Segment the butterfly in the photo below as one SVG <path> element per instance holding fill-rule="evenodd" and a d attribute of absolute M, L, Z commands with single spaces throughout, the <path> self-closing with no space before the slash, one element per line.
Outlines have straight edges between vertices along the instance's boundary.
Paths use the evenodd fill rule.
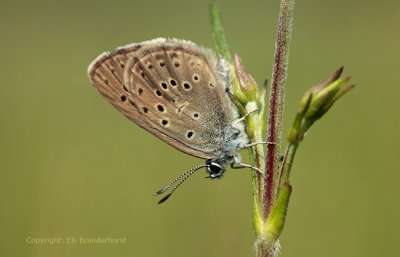
<path fill-rule="evenodd" d="M 211 50 L 199 47 L 193 43 L 186 40 L 157 38 L 149 41 L 131 44 L 121 47 L 110 53 L 106 52 L 97 57 L 89 66 L 88 73 L 90 80 L 99 93 L 104 97 L 119 111 L 136 124 L 170 145 L 183 152 L 196 157 L 206 159 L 206 163 L 189 170 L 173 181 L 169 185 L 158 191 L 156 195 L 163 193 L 174 183 L 181 180 L 159 203 L 166 201 L 182 182 L 199 169 L 205 167 L 211 179 L 220 178 L 226 170 L 226 164 L 240 163 L 239 151 L 247 146 L 248 140 L 243 124 L 238 117 L 238 112 L 227 94 L 231 89 L 231 82 L 228 63 L 223 57 L 217 58 Z"/>

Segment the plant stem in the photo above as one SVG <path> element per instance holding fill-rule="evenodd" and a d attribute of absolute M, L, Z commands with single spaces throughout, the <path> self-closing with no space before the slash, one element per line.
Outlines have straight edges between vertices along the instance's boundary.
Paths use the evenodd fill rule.
<path fill-rule="evenodd" d="M 278 192 L 280 177 L 278 166 L 279 162 L 279 155 L 281 140 L 281 136 L 285 87 L 288 68 L 289 47 L 290 43 L 292 26 L 294 4 L 295 0 L 281 0 L 279 21 L 272 78 L 268 115 L 267 142 L 271 142 L 266 146 L 265 167 L 265 172 L 263 176 L 255 177 L 264 181 L 256 181 L 257 185 L 263 185 L 259 189 L 262 194 L 262 222 L 263 226 L 262 233 L 258 235 L 256 246 L 257 256 L 264 257 L 274 257 L 278 255 L 279 249 L 279 242 L 278 238 L 284 224 L 284 220 L 290 195 L 291 189 L 287 181 L 285 180 L 288 190 L 285 198 L 278 198 Z M 272 209 L 275 217 L 273 218 L 269 219 Z M 282 217 L 280 222 L 276 222 L 276 217 Z M 289 148 L 293 151 L 293 156 L 296 148 Z M 287 154 L 292 154 L 289 150 Z M 276 216 L 276 212 L 281 215 Z"/>
<path fill-rule="evenodd" d="M 260 144 L 250 149 L 250 156 L 252 165 L 265 172 L 252 171 L 253 193 L 253 223 L 257 238 L 255 247 L 257 252 L 257 256 L 266 257 L 277 256 L 279 248 L 279 236 L 283 227 L 288 203 L 291 191 L 291 187 L 288 181 L 284 181 L 281 195 L 277 194 L 280 176 L 278 168 L 278 160 L 280 147 L 283 112 L 284 90 L 286 81 L 290 39 L 294 4 L 294 0 L 281 0 L 279 22 L 270 96 L 267 141 L 273 143 L 267 144 L 266 153 Z M 247 133 L 253 142 L 259 142 L 263 141 L 265 106 L 265 88 L 258 97 L 257 91 L 253 91 L 248 87 L 244 86 L 242 82 L 252 83 L 252 79 L 248 78 L 239 58 L 235 56 L 235 69 L 231 66 L 232 85 L 234 96 L 229 95 L 242 114 L 256 109 L 260 112 L 249 115 L 246 124 Z M 218 54 L 222 56 L 232 65 L 232 57 L 229 52 L 221 23 L 216 1 L 210 0 L 210 13 L 214 39 Z M 250 97 L 255 95 L 248 92 L 254 92 L 256 97 Z M 237 75 L 241 78 L 239 83 Z"/>
<path fill-rule="evenodd" d="M 312 124 L 307 122 L 305 123 L 303 122 L 304 116 L 308 110 L 312 99 L 312 94 L 310 94 L 305 105 L 296 115 L 291 128 L 289 132 L 288 138 L 289 144 L 286 150 L 283 162 L 281 165 L 280 174 L 277 191 L 278 197 L 281 191 L 289 177 L 295 154 L 299 145 L 303 139 L 304 135 L 307 130 Z"/>
<path fill-rule="evenodd" d="M 232 63 L 232 57 L 229 51 L 226 41 L 222 24 L 221 23 L 219 12 L 216 1 L 215 0 L 211 0 L 210 3 L 210 12 L 212 28 L 212 33 L 216 47 L 217 53 L 224 57 L 229 63 Z"/>
<path fill-rule="evenodd" d="M 289 144 L 286 150 L 283 163 L 282 164 L 279 181 L 278 194 L 279 195 L 285 183 L 285 181 L 287 181 L 289 177 L 291 168 L 293 163 L 293 161 L 296 151 L 298 147 L 298 144 Z"/>
<path fill-rule="evenodd" d="M 278 161 L 281 139 L 281 131 L 283 115 L 283 107 L 285 87 L 288 65 L 289 47 L 291 35 L 294 3 L 294 0 L 281 0 L 280 13 L 278 31 L 275 54 L 274 64 L 270 97 L 268 123 L 267 142 L 273 142 L 273 144 L 267 144 L 266 165 L 266 170 L 264 178 L 263 212 L 263 220 L 267 220 L 269 214 L 272 206 L 275 203 L 279 178 L 278 169 Z"/>
<path fill-rule="evenodd" d="M 281 0 L 278 30 L 269 102 L 267 132 L 267 143 L 266 152 L 260 143 L 249 148 L 251 165 L 259 169 L 252 169 L 253 224 L 257 238 L 255 245 L 257 256 L 262 257 L 276 257 L 279 253 L 279 238 L 284 226 L 292 188 L 289 181 L 290 173 L 296 151 L 306 132 L 316 120 L 320 119 L 333 104 L 337 100 L 352 89 L 354 85 L 342 89 L 343 84 L 348 81 L 350 77 L 339 79 L 344 67 L 340 68 L 326 80 L 308 90 L 300 102 L 300 109 L 297 114 L 287 137 L 288 144 L 283 161 L 279 169 L 279 161 L 285 89 L 288 66 L 289 48 L 291 37 L 294 4 L 296 0 Z M 211 22 L 213 27 L 213 34 L 217 49 L 217 53 L 225 58 L 228 62 L 231 75 L 233 95 L 227 90 L 228 95 L 242 116 L 251 113 L 246 120 L 246 132 L 252 142 L 263 142 L 264 124 L 266 86 L 260 91 L 252 77 L 246 71 L 238 55 L 236 53 L 233 61 L 228 49 L 215 0 L 211 0 L 210 7 Z"/>

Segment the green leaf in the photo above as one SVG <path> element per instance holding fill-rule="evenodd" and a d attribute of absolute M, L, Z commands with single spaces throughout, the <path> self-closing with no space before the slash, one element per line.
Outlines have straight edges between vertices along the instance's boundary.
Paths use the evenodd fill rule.
<path fill-rule="evenodd" d="M 269 216 L 264 226 L 264 232 L 267 237 L 271 240 L 278 239 L 283 229 L 285 221 L 289 200 L 291 194 L 292 188 L 288 181 L 286 181 L 281 191 L 276 204 L 272 208 Z"/>

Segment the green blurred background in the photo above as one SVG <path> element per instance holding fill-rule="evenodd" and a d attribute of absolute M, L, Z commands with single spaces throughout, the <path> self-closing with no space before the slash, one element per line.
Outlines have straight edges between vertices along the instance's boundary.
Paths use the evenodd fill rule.
<path fill-rule="evenodd" d="M 0 2 L 0 133 L 1 137 L 0 160 L 0 256 L 254 256 L 253 245 L 255 239 L 251 219 L 251 179 L 249 171 L 228 171 L 222 180 L 213 181 L 204 179 L 204 171 L 194 176 L 165 204 L 159 206 L 153 193 L 185 170 L 204 162 L 174 149 L 138 127 L 125 118 L 100 96 L 91 85 L 86 74 L 87 66 L 100 53 L 131 42 L 138 42 L 158 37 L 172 37 L 188 39 L 206 47 L 213 47 L 208 11 L 208 1 L 43 1 L 26 1 Z M 312 1 L 296 2 L 286 99 L 284 136 L 297 108 L 298 102 L 303 92 L 328 76 L 340 66 L 345 65 L 344 75 L 351 75 L 358 88 L 338 102 L 326 116 L 312 128 L 302 144 L 296 157 L 291 179 L 294 188 L 285 229 L 281 237 L 282 256 L 399 256 L 400 223 L 399 178 L 399 130 L 400 2 L 396 0 L 380 1 Z M 271 74 L 279 5 L 279 1 L 221 1 L 219 5 L 231 51 L 239 53 L 247 69 L 260 84 Z M 64 237 L 126 237 L 126 244 L 83 244 L 33 245 L 26 242 L 26 238 Z"/>

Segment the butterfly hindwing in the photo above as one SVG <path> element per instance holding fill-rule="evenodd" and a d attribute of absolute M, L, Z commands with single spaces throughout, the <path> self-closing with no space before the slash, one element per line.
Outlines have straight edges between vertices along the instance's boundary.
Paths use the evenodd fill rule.
<path fill-rule="evenodd" d="M 202 158 L 209 159 L 214 158 L 220 154 L 221 148 L 227 140 L 225 131 L 226 127 L 230 127 L 232 120 L 231 105 L 225 94 L 225 86 L 215 71 L 216 60 L 214 56 L 206 50 L 199 48 L 189 41 L 157 39 L 120 48 L 111 54 L 103 54 L 94 61 L 89 68 L 89 75 L 93 84 L 102 95 L 115 107 L 131 120 L 154 135 L 183 152 Z"/>

